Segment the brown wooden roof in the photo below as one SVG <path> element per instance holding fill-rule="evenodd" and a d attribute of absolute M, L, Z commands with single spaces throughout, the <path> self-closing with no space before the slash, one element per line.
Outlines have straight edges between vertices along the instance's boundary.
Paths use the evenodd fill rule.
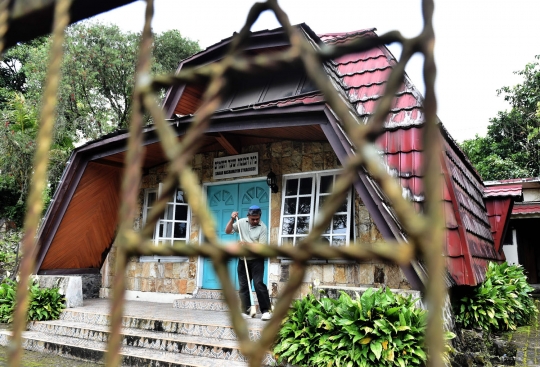
<path fill-rule="evenodd" d="M 90 162 L 87 166 L 68 207 L 41 266 L 41 270 L 62 269 L 99 269 L 113 242 L 117 225 L 117 213 L 119 205 L 119 194 L 123 170 L 117 167 Z"/>

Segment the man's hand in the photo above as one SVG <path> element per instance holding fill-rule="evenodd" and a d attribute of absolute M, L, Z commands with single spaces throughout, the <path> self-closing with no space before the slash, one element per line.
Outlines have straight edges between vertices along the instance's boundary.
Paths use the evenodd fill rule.
<path fill-rule="evenodd" d="M 227 222 L 225 230 L 226 235 L 227 234 L 231 234 L 233 230 L 233 224 L 238 218 L 238 213 L 237 211 L 233 211 L 231 215 L 231 219 Z"/>

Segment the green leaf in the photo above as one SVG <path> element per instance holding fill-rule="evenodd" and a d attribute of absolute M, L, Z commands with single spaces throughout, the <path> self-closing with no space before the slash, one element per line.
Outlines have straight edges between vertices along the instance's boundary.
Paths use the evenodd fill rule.
<path fill-rule="evenodd" d="M 381 356 L 382 348 L 382 344 L 379 342 L 373 342 L 375 343 L 370 343 L 370 348 L 371 350 L 374 354 L 377 360 L 379 360 Z"/>

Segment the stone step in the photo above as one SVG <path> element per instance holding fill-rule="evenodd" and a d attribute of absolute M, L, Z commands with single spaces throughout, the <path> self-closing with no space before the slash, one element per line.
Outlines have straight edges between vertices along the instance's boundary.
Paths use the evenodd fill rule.
<path fill-rule="evenodd" d="M 23 333 L 23 348 L 29 350 L 60 355 L 65 357 L 83 360 L 98 363 L 103 363 L 103 359 L 106 348 L 106 343 L 102 342 L 63 336 L 52 335 L 34 331 L 27 331 Z M 216 366 L 239 367 L 246 367 L 249 365 L 245 362 L 226 360 L 220 360 L 212 357 L 182 354 L 175 352 L 160 350 L 154 350 L 125 345 L 121 347 L 122 366 L 146 366 L 175 367 L 211 367 Z M 0 345 L 8 346 L 10 332 L 0 331 Z"/>
<path fill-rule="evenodd" d="M 199 300 L 203 299 L 210 300 L 223 300 L 223 302 L 225 298 L 221 290 L 220 290 L 199 289 L 193 296 L 193 298 L 188 298 L 185 300 Z M 252 289 L 253 299 L 255 304 L 258 304 L 257 296 L 255 291 L 253 287 Z"/>
<path fill-rule="evenodd" d="M 206 357 L 210 357 L 222 360 L 247 362 L 246 358 L 241 354 L 236 340 L 230 340 L 222 339 L 220 334 L 216 334 L 211 337 L 192 336 L 175 333 L 151 331 L 131 328 L 124 328 L 121 333 L 123 337 L 123 345 L 143 348 L 153 350 L 159 350 Z M 55 321 L 36 321 L 28 323 L 28 330 L 50 335 L 75 338 L 92 342 L 108 342 L 110 335 L 109 327 L 102 325 L 91 325 L 84 323 L 59 320 Z M 274 365 L 275 361 L 271 354 L 267 353 L 264 360 L 264 365 Z"/>
<path fill-rule="evenodd" d="M 201 289 L 200 289 L 194 294 L 193 298 L 202 299 L 218 299 L 223 300 L 224 298 L 223 294 L 222 294 L 221 290 Z"/>
<path fill-rule="evenodd" d="M 146 316 L 138 316 L 124 315 L 122 321 L 122 326 L 126 328 L 180 334 L 191 336 L 208 337 L 215 337 L 226 340 L 237 340 L 236 334 L 232 326 L 226 313 L 211 313 L 206 311 L 194 310 L 185 310 L 177 309 L 175 319 L 172 319 L 171 315 L 163 315 L 163 318 L 153 318 Z M 60 315 L 60 320 L 91 325 L 110 326 L 110 316 L 104 313 L 88 312 L 81 308 L 76 309 L 66 309 Z M 264 322 L 259 319 L 248 319 L 247 321 L 251 340 L 258 340 L 264 326 Z M 185 313 L 185 317 L 181 316 Z"/>
<path fill-rule="evenodd" d="M 229 307 L 225 300 L 217 299 L 194 298 L 190 299 L 178 299 L 173 302 L 173 308 L 182 309 L 199 310 L 210 311 L 227 312 L 229 311 Z M 260 311 L 257 302 L 255 302 L 255 306 L 258 314 Z"/>

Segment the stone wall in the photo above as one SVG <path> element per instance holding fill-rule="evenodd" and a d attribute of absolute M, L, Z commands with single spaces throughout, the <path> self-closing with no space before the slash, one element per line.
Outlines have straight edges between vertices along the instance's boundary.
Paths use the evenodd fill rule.
<path fill-rule="evenodd" d="M 99 297 L 99 289 L 100 291 L 102 277 L 98 274 L 81 274 L 82 283 L 82 287 L 83 299 L 91 299 Z"/>
<path fill-rule="evenodd" d="M 338 160 L 329 143 L 323 142 L 305 142 L 284 141 L 273 143 L 244 147 L 241 154 L 259 152 L 259 175 L 243 178 L 265 177 L 271 168 L 278 178 L 279 193 L 271 193 L 271 222 L 267 224 L 270 231 L 270 243 L 277 243 L 280 232 L 280 218 L 282 198 L 282 177 L 286 174 L 337 169 L 341 167 Z M 312 284 L 348 286 L 384 285 L 398 289 L 410 289 L 409 285 L 401 271 L 396 265 L 382 263 L 378 261 L 367 261 L 362 263 L 350 262 L 326 262 L 322 264 L 312 264 L 308 266 L 304 282 L 297 296 L 307 295 Z M 197 272 L 197 257 L 191 257 L 184 262 L 172 263 L 141 263 L 138 258 L 130 259 L 127 269 L 126 289 L 135 291 L 186 294 L 193 294 L 196 288 Z M 355 231 L 358 240 L 368 244 L 383 239 L 368 211 L 355 191 L 353 198 L 354 207 Z M 277 297 L 289 278 L 290 261 L 283 259 L 271 259 L 270 263 L 268 287 L 272 297 Z M 193 157 L 191 164 L 201 183 L 215 182 L 212 171 L 214 158 L 229 155 L 224 151 L 217 151 L 204 154 L 198 154 Z M 144 201 L 144 189 L 157 187 L 166 177 L 166 164 L 151 169 L 143 176 L 139 201 L 141 209 Z M 103 286 L 101 296 L 107 296 L 112 285 L 114 274 L 114 261 L 116 249 L 114 245 L 102 270 Z M 200 228 L 196 215 L 191 216 L 190 240 L 195 243 L 200 240 Z M 142 223 L 142 210 L 135 222 L 135 229 L 139 229 Z M 230 180 L 218 180 L 225 182 Z"/>
<path fill-rule="evenodd" d="M 138 257 L 132 257 L 128 263 L 126 273 L 126 289 L 132 291 L 184 294 L 193 294 L 196 287 L 197 263 L 197 257 L 186 258 L 186 261 L 180 262 L 140 262 Z M 102 289 L 100 292 L 100 297 L 109 297 L 114 279 L 115 271 L 114 263 L 116 255 L 116 248 L 114 245 L 107 258 L 106 263 L 102 269 Z"/>

